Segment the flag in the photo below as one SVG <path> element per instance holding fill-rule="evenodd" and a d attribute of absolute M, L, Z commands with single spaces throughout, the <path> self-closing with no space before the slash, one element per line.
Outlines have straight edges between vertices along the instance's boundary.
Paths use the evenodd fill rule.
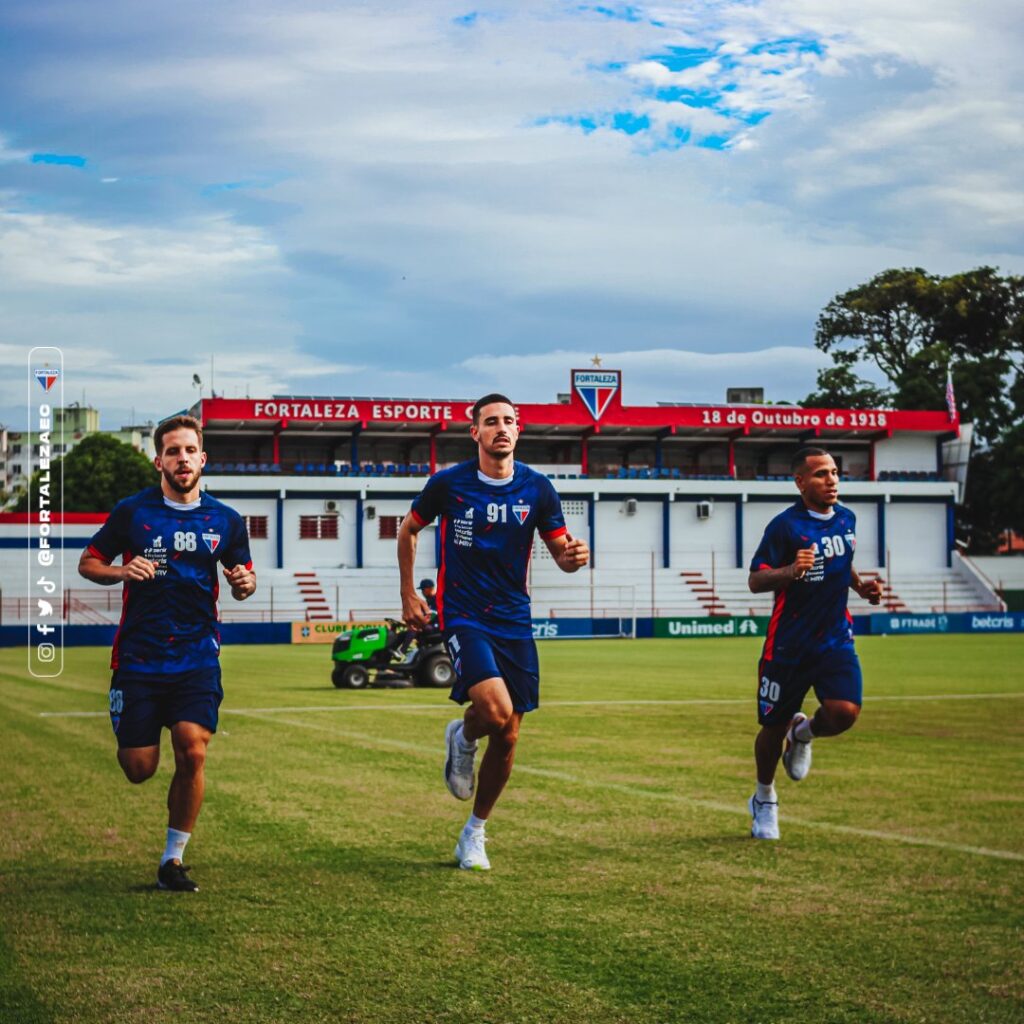
<path fill-rule="evenodd" d="M 952 378 L 950 369 L 947 369 L 947 379 L 945 393 L 945 397 L 950 420 L 954 421 L 958 419 L 958 414 Z"/>

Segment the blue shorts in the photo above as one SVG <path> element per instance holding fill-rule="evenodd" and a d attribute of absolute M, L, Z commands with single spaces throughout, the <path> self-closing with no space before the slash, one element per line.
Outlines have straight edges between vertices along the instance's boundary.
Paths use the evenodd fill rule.
<path fill-rule="evenodd" d="M 450 699 L 460 704 L 468 702 L 470 688 L 483 680 L 499 677 L 505 682 L 515 711 L 526 712 L 536 709 L 539 704 L 539 664 L 536 645 L 533 639 L 509 639 L 493 636 L 479 630 L 459 626 L 445 631 L 444 637 L 456 674 L 456 681 L 451 690 Z"/>
<path fill-rule="evenodd" d="M 844 700 L 860 706 L 862 702 L 862 674 L 858 658 L 852 646 L 820 652 L 795 663 L 780 664 L 761 658 L 758 670 L 758 722 L 763 725 L 771 725 L 789 721 L 800 709 L 806 695 L 812 686 L 820 703 L 826 700 Z"/>
<path fill-rule="evenodd" d="M 109 692 L 110 720 L 120 748 L 158 746 L 162 729 L 183 721 L 198 724 L 212 733 L 216 732 L 219 706 L 223 697 L 220 664 L 211 667 L 171 674 L 134 673 L 120 669 L 114 671 Z"/>

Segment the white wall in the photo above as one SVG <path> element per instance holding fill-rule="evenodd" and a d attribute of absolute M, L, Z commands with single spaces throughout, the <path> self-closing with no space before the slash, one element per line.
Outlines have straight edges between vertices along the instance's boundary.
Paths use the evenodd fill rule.
<path fill-rule="evenodd" d="M 891 438 L 877 442 L 875 452 L 875 465 L 876 475 L 883 470 L 922 471 L 935 472 L 937 468 L 937 453 L 935 437 L 931 435 L 896 435 Z"/>
<path fill-rule="evenodd" d="M 671 567 L 680 570 L 709 570 L 713 550 L 717 567 L 730 568 L 735 567 L 735 503 L 731 501 L 716 501 L 712 503 L 712 516 L 702 521 L 696 515 L 697 502 L 689 499 L 677 500 L 670 505 L 670 545 Z"/>
<path fill-rule="evenodd" d="M 381 516 L 396 516 L 403 519 L 410 507 L 411 501 L 406 498 L 381 498 L 373 497 L 364 502 L 363 540 L 363 566 L 367 568 L 394 568 L 397 572 L 397 539 L 383 539 L 379 537 Z M 432 576 L 436 570 L 435 533 L 437 528 L 433 524 L 418 533 L 417 570 L 425 571 L 425 575 Z M 375 511 L 375 519 L 366 518 L 367 510 L 372 507 Z"/>
<path fill-rule="evenodd" d="M 637 501 L 635 515 L 626 515 L 626 498 L 615 497 L 597 501 L 595 508 L 595 531 L 596 565 L 600 568 L 649 568 L 653 550 L 657 569 L 662 566 L 662 503 L 658 501 Z"/>
<path fill-rule="evenodd" d="M 890 556 L 889 573 L 897 590 L 901 570 L 910 573 L 919 571 L 945 568 L 947 563 L 946 519 L 947 515 L 946 505 L 938 503 L 890 503 L 886 510 L 886 541 Z"/>
<path fill-rule="evenodd" d="M 262 540 L 250 538 L 250 548 L 256 572 L 276 567 L 277 512 L 275 499 L 270 498 L 243 498 L 226 500 L 228 504 L 242 515 L 255 516 L 266 516 L 268 521 L 267 530 L 267 538 Z"/>
<path fill-rule="evenodd" d="M 743 505 L 743 522 L 742 567 L 747 568 L 760 542 L 767 524 L 778 514 L 785 510 L 792 502 L 781 501 L 777 502 L 757 502 L 749 501 Z"/>
<path fill-rule="evenodd" d="M 300 571 L 307 568 L 349 566 L 356 566 L 356 500 L 334 499 L 339 510 L 338 540 L 302 540 L 299 536 L 299 520 L 301 515 L 319 515 L 325 512 L 325 500 L 321 498 L 307 498 L 289 497 L 284 504 L 284 531 L 283 535 L 284 565 Z M 231 503 L 237 505 L 237 499 Z"/>
<path fill-rule="evenodd" d="M 589 528 L 587 512 L 587 501 L 571 497 L 562 497 L 562 509 L 569 535 L 580 538 L 589 543 Z M 539 535 L 535 534 L 530 568 L 531 578 L 560 579 L 562 574 L 554 564 L 544 542 Z M 552 481 L 556 486 L 557 491 L 557 481 Z"/>

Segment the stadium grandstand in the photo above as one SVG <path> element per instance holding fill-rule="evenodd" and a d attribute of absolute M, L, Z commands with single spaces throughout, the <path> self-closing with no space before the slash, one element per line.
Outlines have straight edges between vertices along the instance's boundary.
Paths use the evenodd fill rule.
<path fill-rule="evenodd" d="M 813 443 L 830 449 L 844 474 L 840 500 L 857 514 L 857 569 L 883 579 L 886 611 L 933 612 L 1005 609 L 988 576 L 956 550 L 953 509 L 962 496 L 964 443 L 971 429 L 945 411 L 840 410 L 757 404 L 631 406 L 624 403 L 620 370 L 571 370 L 570 389 L 553 403 L 518 405 L 522 429 L 516 457 L 549 475 L 561 496 L 570 533 L 587 538 L 593 554 L 592 570 L 567 578 L 555 569 L 543 543 L 536 544 L 530 572 L 536 614 L 544 618 L 767 615 L 772 596 L 748 593 L 746 566 L 767 522 L 796 498 L 788 463 L 797 448 Z M 203 398 L 190 411 L 203 423 L 208 459 L 203 486 L 240 511 L 248 525 L 261 589 L 246 604 L 222 603 L 225 621 L 365 620 L 399 613 L 395 546 L 399 523 L 430 472 L 475 456 L 469 429 L 472 400 L 275 396 L 264 399 Z M 120 616 L 120 589 L 88 585 L 75 571 L 81 549 L 105 516 L 69 513 L 62 519 L 63 611 L 66 623 L 115 624 Z M 0 514 L 1 625 L 16 624 L 27 615 L 25 560 L 26 515 Z M 436 569 L 436 540 L 432 526 L 422 535 L 416 572 L 428 576 Z M 851 595 L 851 612 L 867 612 L 868 605 Z"/>

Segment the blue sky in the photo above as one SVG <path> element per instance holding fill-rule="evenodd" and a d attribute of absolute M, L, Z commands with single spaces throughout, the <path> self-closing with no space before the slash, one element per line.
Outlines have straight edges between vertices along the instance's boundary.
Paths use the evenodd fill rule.
<path fill-rule="evenodd" d="M 985 263 L 1024 273 L 1023 23 L 1016 2 L 992 0 L 971 10 L 959 0 L 906 0 L 641 3 L 345 3 L 96 1 L 91 4 L 7 1 L 0 22 L 0 423 L 23 426 L 27 352 L 35 344 L 64 348 L 66 397 L 100 406 L 105 426 L 166 414 L 192 402 L 194 372 L 229 396 L 280 393 L 436 397 L 471 395 L 501 385 L 523 401 L 546 401 L 567 386 L 569 368 L 596 354 L 624 369 L 626 402 L 721 400 L 727 384 L 763 384 L 774 399 L 802 398 L 823 360 L 812 346 L 815 317 L 831 296 L 892 265 L 951 272 Z"/>

